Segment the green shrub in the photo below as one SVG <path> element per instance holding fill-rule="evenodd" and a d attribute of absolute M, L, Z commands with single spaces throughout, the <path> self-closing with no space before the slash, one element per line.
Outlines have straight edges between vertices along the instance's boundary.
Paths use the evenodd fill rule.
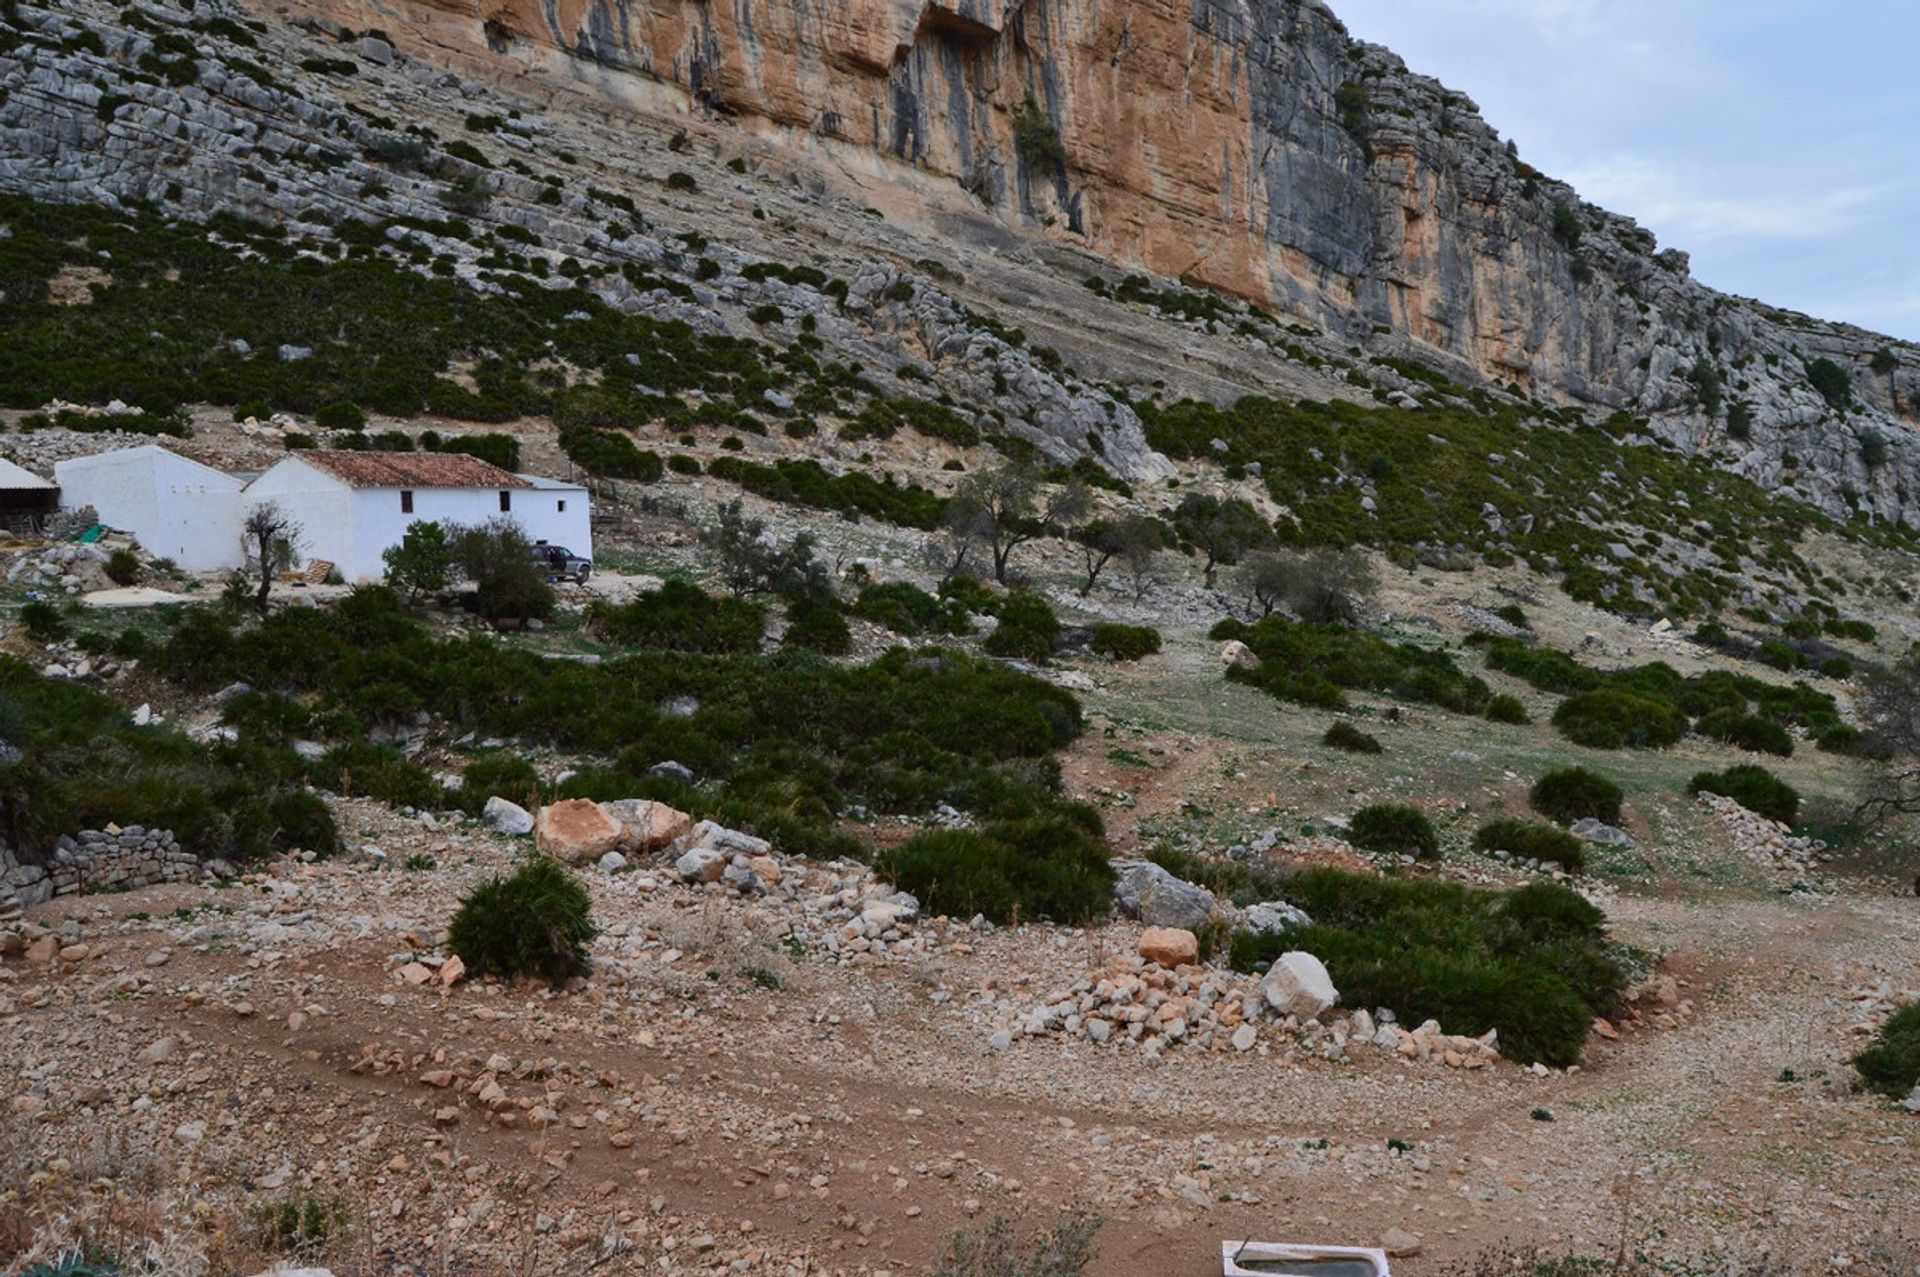
<path fill-rule="evenodd" d="M 1509 603 L 1494 610 L 1493 614 L 1510 625 L 1523 630 L 1531 627 L 1524 612 L 1518 605 Z"/>
<path fill-rule="evenodd" d="M 1853 1058 L 1852 1063 L 1869 1089 L 1897 1099 L 1907 1097 L 1920 1083 L 1920 1003 L 1911 1003 L 1897 1010 L 1876 1034 L 1871 1044 Z"/>
<path fill-rule="evenodd" d="M 630 479 L 649 483 L 658 481 L 664 474 L 665 464 L 656 452 L 638 449 L 629 437 L 616 431 L 600 429 L 568 429 L 561 432 L 561 446 L 569 460 L 590 474 L 606 477 Z"/>
<path fill-rule="evenodd" d="M 957 604 L 972 615 L 998 616 L 1004 596 L 996 592 L 991 585 L 978 577 L 965 574 L 955 574 L 942 582 L 938 589 L 939 597 Z"/>
<path fill-rule="evenodd" d="M 29 636 L 43 643 L 52 643 L 67 637 L 69 628 L 60 610 L 52 604 L 38 600 L 27 602 L 21 609 L 20 618 L 21 625 Z"/>
<path fill-rule="evenodd" d="M 255 1244 L 270 1255 L 313 1257 L 321 1254 L 352 1221 L 352 1211 L 340 1198 L 313 1192 L 278 1198 L 254 1207 L 251 1213 Z"/>
<path fill-rule="evenodd" d="M 1227 678 L 1258 687 L 1279 699 L 1331 710 L 1348 708 L 1344 689 L 1382 692 L 1460 713 L 1479 713 L 1491 693 L 1483 681 L 1462 672 L 1449 654 L 1406 644 L 1393 644 L 1366 632 L 1337 625 L 1306 625 L 1273 615 L 1252 626 L 1229 620 L 1214 627 L 1210 636 L 1216 640 L 1240 639 L 1262 659 L 1259 669 L 1228 667 Z"/>
<path fill-rule="evenodd" d="M 429 772 L 396 749 L 363 741 L 352 741 L 335 746 L 310 765 L 308 772 L 311 782 L 346 797 L 369 797 L 390 805 L 429 809 L 437 807 L 445 796 Z"/>
<path fill-rule="evenodd" d="M 118 586 L 131 586 L 139 580 L 142 573 L 142 566 L 137 555 L 124 546 L 113 550 L 109 555 L 103 571 Z"/>
<path fill-rule="evenodd" d="M 1322 737 L 1322 744 L 1330 748 L 1356 754 L 1378 754 L 1384 751 L 1378 739 L 1341 719 L 1332 724 Z"/>
<path fill-rule="evenodd" d="M 1119 661 L 1134 661 L 1161 652 L 1162 638 L 1158 630 L 1151 627 L 1135 626 L 1113 623 L 1102 623 L 1094 627 L 1090 650 L 1096 653 L 1110 656 Z"/>
<path fill-rule="evenodd" d="M 966 607 L 955 600 L 939 598 L 908 582 L 868 583 L 862 587 L 851 610 L 856 615 L 880 624 L 897 633 L 909 636 L 931 634 L 966 635 L 973 629 Z"/>
<path fill-rule="evenodd" d="M 1061 924 L 1083 924 L 1104 915 L 1110 905 L 1114 875 L 1096 822 L 1065 814 L 991 824 L 979 830 L 932 830 L 918 835 L 883 855 L 876 866 L 883 877 L 917 896 L 930 911 L 962 919 L 979 913 L 1000 924 L 1048 919 Z"/>
<path fill-rule="evenodd" d="M 1701 717 L 1695 728 L 1702 735 L 1749 751 L 1787 757 L 1793 753 L 1792 738 L 1785 728 L 1771 720 L 1730 710 L 1717 710 Z"/>
<path fill-rule="evenodd" d="M 1816 743 L 1820 751 L 1849 755 L 1860 752 L 1866 739 L 1864 733 L 1851 725 L 1841 724 L 1821 732 Z"/>
<path fill-rule="evenodd" d="M 1665 703 L 1618 688 L 1607 688 L 1567 698 L 1556 710 L 1551 721 L 1562 735 L 1574 743 L 1602 749 L 1635 748 L 1663 748 L 1679 741 L 1687 731 L 1684 717 Z"/>
<path fill-rule="evenodd" d="M 1559 828 L 1516 819 L 1505 819 L 1485 824 L 1476 834 L 1475 847 L 1483 851 L 1504 851 L 1517 858 L 1557 864 L 1570 873 L 1581 873 L 1585 866 L 1585 847 L 1581 840 Z"/>
<path fill-rule="evenodd" d="M 1688 792 L 1695 795 L 1710 792 L 1730 798 L 1749 810 L 1782 824 L 1791 825 L 1798 816 L 1800 799 L 1796 790 L 1761 767 L 1742 763 L 1719 773 L 1703 772 L 1695 775 L 1689 783 Z"/>
<path fill-rule="evenodd" d="M 1609 780 L 1584 768 L 1574 767 L 1551 772 L 1541 777 L 1529 791 L 1529 801 L 1536 811 L 1563 826 L 1569 826 L 1582 819 L 1591 818 L 1609 824 L 1617 824 L 1620 818 L 1623 795 L 1619 787 Z"/>
<path fill-rule="evenodd" d="M 1348 841 L 1366 850 L 1388 854 L 1410 855 L 1420 859 L 1435 859 L 1440 855 L 1438 836 L 1428 818 L 1417 809 L 1402 805 L 1377 805 L 1360 809 L 1351 819 L 1347 833 Z"/>
<path fill-rule="evenodd" d="M 1801 667 L 1805 662 L 1800 652 L 1785 643 L 1773 640 L 1768 640 L 1760 644 L 1755 658 L 1762 663 L 1784 672 L 1791 672 Z"/>
<path fill-rule="evenodd" d="M 1051 606 L 1041 596 L 1015 589 L 1001 602 L 998 627 L 984 641 L 983 648 L 989 655 L 1043 662 L 1051 658 L 1059 644 L 1061 625 Z"/>
<path fill-rule="evenodd" d="M 1516 639 L 1494 639 L 1487 644 L 1487 667 L 1519 678 L 1538 690 L 1561 695 L 1573 695 L 1598 689 L 1605 682 L 1604 675 L 1580 664 L 1564 653 L 1551 649 L 1533 646 Z"/>
<path fill-rule="evenodd" d="M 545 790 L 535 767 L 526 759 L 504 750 L 478 755 L 463 768 L 460 788 L 449 795 L 461 810 L 474 815 L 483 810 L 488 799 L 496 795 L 532 811 L 541 805 Z"/>
<path fill-rule="evenodd" d="M 364 429 L 368 419 L 358 406 L 348 401 L 336 401 L 320 406 L 313 414 L 314 425 L 318 428 L 333 431 L 357 432 Z"/>
<path fill-rule="evenodd" d="M 1497 694 L 1489 698 L 1483 714 L 1489 721 L 1513 725 L 1525 725 L 1531 722 L 1530 716 L 1522 702 L 1516 697 L 1509 694 Z"/>
<path fill-rule="evenodd" d="M 1405 1024 L 1434 1017 L 1448 1033 L 1476 1035 L 1495 1028 L 1503 1056 L 1518 1062 L 1577 1063 L 1593 1017 L 1616 1011 L 1627 978 L 1606 937 L 1604 916 L 1577 894 L 1555 884 L 1539 883 L 1509 894 L 1431 879 L 1388 878 L 1311 868 L 1291 877 L 1282 895 L 1316 920 L 1278 935 L 1240 933 L 1233 937 L 1230 962 L 1244 972 L 1295 948 L 1320 956 L 1347 1006 L 1391 1007 Z"/>
<path fill-rule="evenodd" d="M 802 648 L 834 656 L 847 654 L 852 648 L 851 630 L 841 610 L 832 603 L 801 599 L 788 607 L 788 626 L 782 641 L 784 646 Z"/>
<path fill-rule="evenodd" d="M 448 948 L 461 958 L 471 976 L 538 977 L 556 985 L 588 970 L 587 947 L 598 932 L 592 922 L 588 891 L 556 861 L 537 854 L 527 859 L 512 875 L 493 877 L 470 892 L 462 901 L 448 929 Z"/>
<path fill-rule="evenodd" d="M 590 605 L 585 618 L 589 631 L 608 641 L 652 650 L 713 654 L 755 652 L 759 647 L 765 628 L 765 612 L 758 604 L 742 599 L 710 595 L 689 583 L 671 580 L 655 590 L 640 595 L 624 606 L 598 601 Z"/>

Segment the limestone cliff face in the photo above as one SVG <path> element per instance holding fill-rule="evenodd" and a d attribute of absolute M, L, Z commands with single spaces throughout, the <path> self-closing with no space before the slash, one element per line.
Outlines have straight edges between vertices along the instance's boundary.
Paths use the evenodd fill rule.
<path fill-rule="evenodd" d="M 1763 310 L 1719 296 L 1690 280 L 1684 254 L 1656 252 L 1652 235 L 1627 220 L 1581 204 L 1574 191 L 1532 171 L 1505 147 L 1467 98 L 1410 71 L 1386 49 L 1354 42 L 1332 11 L 1310 0 L 450 0 L 295 0 L 348 21 L 415 24 L 440 43 L 506 58 L 548 51 L 677 87 L 692 108 L 775 133 L 839 140 L 961 185 L 1003 219 L 1046 230 L 1123 264 L 1237 293 L 1361 339 L 1385 326 L 1476 373 L 1541 395 L 1660 412 L 1685 405 L 1694 390 L 1676 375 L 1699 360 L 1839 358 L 1861 364 L 1892 343 L 1833 325 L 1776 322 Z M 1920 353 L 1894 348 L 1897 372 L 1860 383 L 1862 406 L 1893 410 L 1892 388 L 1920 378 Z M 1751 386 L 1763 429 L 1791 418 L 1795 374 Z"/>

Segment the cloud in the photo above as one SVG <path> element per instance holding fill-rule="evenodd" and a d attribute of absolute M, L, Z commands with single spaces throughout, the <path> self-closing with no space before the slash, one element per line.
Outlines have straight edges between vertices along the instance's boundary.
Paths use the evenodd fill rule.
<path fill-rule="evenodd" d="M 1628 155 L 1568 171 L 1564 176 L 1590 202 L 1632 216 L 1660 232 L 1663 240 L 1681 246 L 1756 239 L 1774 241 L 1821 241 L 1844 235 L 1867 222 L 1877 202 L 1889 193 L 1887 187 L 1859 186 L 1825 189 L 1797 174 L 1785 174 L 1791 184 L 1741 187 L 1727 172 Z"/>

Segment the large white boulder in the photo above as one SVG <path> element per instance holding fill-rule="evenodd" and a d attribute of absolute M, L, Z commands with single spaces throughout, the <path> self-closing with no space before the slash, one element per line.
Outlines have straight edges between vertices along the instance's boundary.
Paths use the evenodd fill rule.
<path fill-rule="evenodd" d="M 534 816 L 524 808 L 502 797 L 496 795 L 489 798 L 482 812 L 483 822 L 490 828 L 499 833 L 521 837 L 534 831 L 535 823 Z"/>
<path fill-rule="evenodd" d="M 1263 992 L 1270 1005 L 1277 1010 L 1302 1020 L 1314 1019 L 1338 1003 L 1339 996 L 1324 965 L 1315 955 L 1302 951 L 1291 951 L 1281 955 L 1273 964 L 1262 983 Z"/>
<path fill-rule="evenodd" d="M 765 840 L 742 832 L 729 829 L 709 820 L 702 821 L 688 832 L 682 843 L 688 848 L 716 852 L 728 858 L 737 855 L 751 857 L 770 854 L 772 845 Z"/>

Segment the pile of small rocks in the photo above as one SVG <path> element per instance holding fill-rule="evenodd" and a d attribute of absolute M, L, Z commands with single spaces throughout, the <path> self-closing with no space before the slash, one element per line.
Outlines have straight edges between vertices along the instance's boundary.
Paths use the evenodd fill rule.
<path fill-rule="evenodd" d="M 1714 812 L 1728 832 L 1734 850 L 1764 866 L 1795 873 L 1810 872 L 1827 858 L 1828 844 L 1819 839 L 1793 836 L 1790 827 L 1771 820 L 1748 809 L 1729 797 L 1712 793 L 1702 793 L 1699 800 Z"/>
<path fill-rule="evenodd" d="M 88 831 L 58 838 L 51 865 L 24 862 L 14 851 L 0 845 L 0 877 L 26 905 L 79 891 L 137 887 L 196 878 L 200 872 L 199 858 L 181 849 L 172 832 L 137 825 Z"/>
<path fill-rule="evenodd" d="M 59 591 L 71 595 L 106 587 L 110 582 L 104 572 L 109 552 L 97 545 L 59 542 L 14 555 L 5 572 L 6 582 L 33 590 L 49 592 Z"/>
<path fill-rule="evenodd" d="M 1447 1034 L 1431 1019 L 1411 1031 L 1400 1026 L 1389 1008 L 1330 1016 L 1332 990 L 1318 961 L 1305 954 L 1288 954 L 1262 979 L 1198 965 L 1170 968 L 1133 954 L 1120 958 L 1047 995 L 1039 1004 L 999 1019 L 988 1047 L 1003 1052 L 1022 1039 L 1061 1035 L 1102 1045 L 1132 1043 L 1151 1058 L 1175 1048 L 1248 1053 L 1266 1042 L 1289 1042 L 1333 1060 L 1347 1060 L 1349 1050 L 1366 1047 L 1392 1052 L 1412 1062 L 1436 1061 L 1453 1068 L 1480 1069 L 1498 1061 L 1497 1030 L 1475 1037 Z M 1297 973 L 1287 959 L 1305 959 Z M 1151 931 L 1142 946 L 1158 943 Z"/>

